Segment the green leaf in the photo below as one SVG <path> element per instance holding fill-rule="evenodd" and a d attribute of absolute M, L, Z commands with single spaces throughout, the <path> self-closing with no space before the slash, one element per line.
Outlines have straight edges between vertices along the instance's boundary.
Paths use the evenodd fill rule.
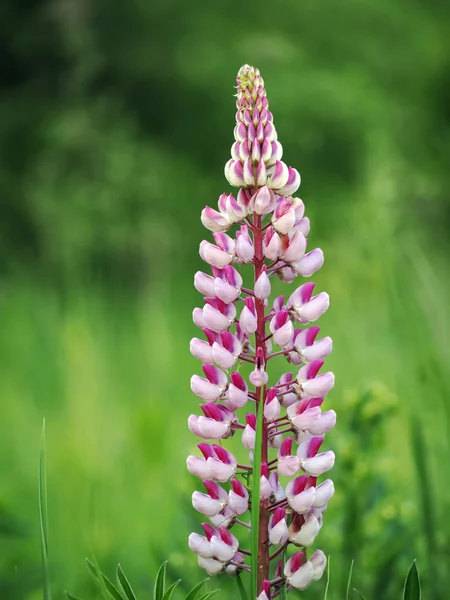
<path fill-rule="evenodd" d="M 199 597 L 198 600 L 207 600 L 220 591 L 220 589 L 218 589 L 211 591 L 207 592 Z"/>
<path fill-rule="evenodd" d="M 186 600 L 195 600 L 197 596 L 204 584 L 208 581 L 209 581 L 209 578 L 206 578 L 192 588 L 186 597 Z"/>
<path fill-rule="evenodd" d="M 403 600 L 420 600 L 421 596 L 421 589 L 418 570 L 417 567 L 416 560 L 414 560 L 409 570 L 405 583 L 404 589 Z"/>
<path fill-rule="evenodd" d="M 180 583 L 181 579 L 179 579 L 169 586 L 166 591 L 165 591 L 163 596 L 163 600 L 170 600 L 174 590 L 179 583 Z"/>
<path fill-rule="evenodd" d="M 162 600 L 164 594 L 165 580 L 166 569 L 167 561 L 165 561 L 161 566 L 158 571 L 155 583 L 154 592 L 154 600 Z"/>
<path fill-rule="evenodd" d="M 66 591 L 65 594 L 67 599 L 70 600 L 82 600 L 78 597 L 76 597 L 72 595 Z"/>
<path fill-rule="evenodd" d="M 97 569 L 91 561 L 87 558 L 85 560 L 88 568 L 92 575 L 98 580 L 100 580 L 100 577 Z"/>
<path fill-rule="evenodd" d="M 126 600 L 116 587 L 109 579 L 107 576 L 102 573 L 101 574 L 102 580 L 109 595 L 115 600 Z"/>
<path fill-rule="evenodd" d="M 247 592 L 243 583 L 240 575 L 239 574 L 236 578 L 237 585 L 241 598 L 241 600 L 248 600 L 248 597 Z"/>
<path fill-rule="evenodd" d="M 258 550 L 259 519 L 260 503 L 260 484 L 261 462 L 261 446 L 263 422 L 264 387 L 261 387 L 260 397 L 257 410 L 257 417 L 255 441 L 254 449 L 253 466 L 251 504 L 251 599 L 257 598 Z"/>
<path fill-rule="evenodd" d="M 352 576 L 354 563 L 354 560 L 352 560 L 350 568 L 349 576 L 347 586 L 346 596 L 346 600 L 349 600 L 349 596 L 351 583 Z"/>
<path fill-rule="evenodd" d="M 324 597 L 324 600 L 327 600 L 329 587 L 330 579 L 330 556 L 328 556 L 327 565 L 327 579 Z"/>
<path fill-rule="evenodd" d="M 46 470 L 45 432 L 45 418 L 43 424 L 41 438 L 39 466 L 38 479 L 38 487 L 39 507 L 40 521 L 41 543 L 42 572 L 43 574 L 43 600 L 51 600 L 50 579 L 48 569 L 48 526 L 47 503 Z"/>
<path fill-rule="evenodd" d="M 136 600 L 136 597 L 130 585 L 128 580 L 123 571 L 120 565 L 121 564 L 118 564 L 117 569 L 117 578 L 128 600 Z"/>
<path fill-rule="evenodd" d="M 366 600 L 366 599 L 355 587 L 353 590 L 358 596 L 359 600 Z"/>

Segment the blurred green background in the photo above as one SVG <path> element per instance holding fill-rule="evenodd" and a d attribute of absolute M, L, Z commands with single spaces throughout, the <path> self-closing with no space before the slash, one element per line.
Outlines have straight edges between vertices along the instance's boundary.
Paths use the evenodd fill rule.
<path fill-rule="evenodd" d="M 289 0 L 253 3 L 226 1 L 4 0 L 0 5 L 0 529 L 0 599 L 31 600 L 42 598 L 37 483 L 39 444 L 43 416 L 47 421 L 49 549 L 54 598 L 62 598 L 64 588 L 85 598 L 96 598 L 83 558 L 88 554 L 109 573 L 119 560 L 143 599 L 149 591 L 158 563 L 169 558 L 171 578 L 181 576 L 186 587 L 204 577 L 186 546 L 187 535 L 202 521 L 189 505 L 194 482 L 185 471 L 185 456 L 196 447 L 185 421 L 199 403 L 189 390 L 189 377 L 198 367 L 187 347 L 194 330 L 190 313 L 200 298 L 192 286 L 193 273 L 202 266 L 197 247 L 205 233 L 199 221 L 200 210 L 230 189 L 222 173 L 233 140 L 235 75 L 244 62 L 261 68 L 286 162 L 302 172 L 300 192 L 312 223 L 309 247 L 322 246 L 327 262 L 314 281 L 331 295 L 331 308 L 319 324 L 335 341 L 330 363 L 338 382 L 326 402 L 338 412 L 338 426 L 326 439 L 338 456 L 333 474 L 337 489 L 317 543 L 331 558 L 330 600 L 343 599 L 351 560 L 355 560 L 353 584 L 370 600 L 397 600 L 409 563 L 417 557 L 426 600 L 448 600 L 450 587 L 449 348 L 448 342 L 450 194 L 450 8 L 446 0 L 340 0 Z M 324 581 L 301 596 L 310 600 L 323 599 Z M 237 589 L 220 578 L 213 581 L 230 597 Z"/>

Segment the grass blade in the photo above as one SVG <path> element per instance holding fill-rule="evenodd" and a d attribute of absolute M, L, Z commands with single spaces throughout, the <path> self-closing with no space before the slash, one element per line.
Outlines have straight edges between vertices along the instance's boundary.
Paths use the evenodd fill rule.
<path fill-rule="evenodd" d="M 76 597 L 72 595 L 66 591 L 65 593 L 67 600 L 82 600 L 78 597 Z"/>
<path fill-rule="evenodd" d="M 355 587 L 353 590 L 358 596 L 359 600 L 366 600 L 366 599 Z"/>
<path fill-rule="evenodd" d="M 117 578 L 128 600 L 136 600 L 136 597 L 130 585 L 128 580 L 123 571 L 119 563 L 117 569 Z"/>
<path fill-rule="evenodd" d="M 197 596 L 204 584 L 208 581 L 209 581 L 209 578 L 207 578 L 202 581 L 194 586 L 190 591 L 186 597 L 186 600 L 196 600 Z"/>
<path fill-rule="evenodd" d="M 248 595 L 240 575 L 239 574 L 236 578 L 237 586 L 240 594 L 241 600 L 248 600 Z"/>
<path fill-rule="evenodd" d="M 40 516 L 41 547 L 42 561 L 43 585 L 43 600 L 51 600 L 51 595 L 49 574 L 48 567 L 48 526 L 47 503 L 46 470 L 45 432 L 45 418 L 43 424 L 41 438 L 39 466 L 38 481 L 39 512 Z"/>
<path fill-rule="evenodd" d="M 199 597 L 198 600 L 208 600 L 214 595 L 220 591 L 220 589 L 218 589 L 211 591 L 207 592 Z"/>
<path fill-rule="evenodd" d="M 331 557 L 329 556 L 328 555 L 327 566 L 327 580 L 325 589 L 324 600 L 327 600 L 328 596 L 329 585 L 330 581 L 330 561 Z"/>
<path fill-rule="evenodd" d="M 421 596 L 421 589 L 419 575 L 417 567 L 416 560 L 414 560 L 409 570 L 405 583 L 404 589 L 403 600 L 420 600 Z"/>
<path fill-rule="evenodd" d="M 163 598 L 163 600 L 170 600 L 174 590 L 179 583 L 181 582 L 181 579 L 179 579 L 169 586 L 164 593 Z"/>
<path fill-rule="evenodd" d="M 109 579 L 107 576 L 102 573 L 101 572 L 101 577 L 107 591 L 111 597 L 115 600 L 126 600 L 116 587 Z"/>
<path fill-rule="evenodd" d="M 346 600 L 349 600 L 349 596 L 351 583 L 353 570 L 354 562 L 354 560 L 352 560 L 350 569 L 348 581 L 347 583 Z"/>
<path fill-rule="evenodd" d="M 162 600 L 164 594 L 165 580 L 166 569 L 167 561 L 165 561 L 161 566 L 158 571 L 155 583 L 154 592 L 154 600 Z"/>
<path fill-rule="evenodd" d="M 257 598 L 258 550 L 259 517 L 260 503 L 260 485 L 261 463 L 261 456 L 262 450 L 261 445 L 263 421 L 264 397 L 264 387 L 261 387 L 260 398 L 258 405 L 253 464 L 252 479 L 251 510 L 251 598 Z"/>

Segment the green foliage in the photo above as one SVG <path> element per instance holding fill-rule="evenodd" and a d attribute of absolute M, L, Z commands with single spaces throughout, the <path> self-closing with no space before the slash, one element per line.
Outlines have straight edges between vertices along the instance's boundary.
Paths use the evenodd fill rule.
<path fill-rule="evenodd" d="M 41 541 L 42 575 L 43 573 L 43 596 L 44 600 L 51 600 L 50 580 L 48 566 L 48 525 L 47 502 L 46 466 L 45 437 L 45 420 L 44 418 L 42 430 L 39 463 L 38 490 L 40 523 Z"/>
<path fill-rule="evenodd" d="M 128 580 L 120 565 L 117 566 L 116 572 L 117 586 L 112 583 L 111 581 L 100 569 L 87 559 L 86 562 L 89 570 L 98 584 L 103 596 L 107 600 L 138 600 Z M 171 600 L 173 594 L 175 589 L 182 580 L 176 581 L 167 587 L 165 585 L 167 562 L 164 562 L 159 569 L 156 578 L 153 596 L 153 600 Z M 214 590 L 200 594 L 202 588 L 209 579 L 205 579 L 193 587 L 188 593 L 185 600 L 208 600 L 220 590 Z M 66 597 L 70 600 L 80 600 L 70 594 L 66 591 Z"/>
<path fill-rule="evenodd" d="M 421 589 L 418 571 L 416 561 L 413 561 L 405 582 L 403 600 L 420 600 L 421 596 Z"/>

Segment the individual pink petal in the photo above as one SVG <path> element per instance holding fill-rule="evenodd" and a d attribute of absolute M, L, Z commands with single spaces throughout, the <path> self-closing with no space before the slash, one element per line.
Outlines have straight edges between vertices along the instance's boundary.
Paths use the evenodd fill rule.
<path fill-rule="evenodd" d="M 217 246 L 205 240 L 200 243 L 200 255 L 203 260 L 211 265 L 219 268 L 223 268 L 223 267 L 231 262 L 234 257 L 230 254 L 222 250 Z"/>
<path fill-rule="evenodd" d="M 193 311 L 192 315 L 194 324 L 198 326 L 199 328 L 203 329 L 207 327 L 203 315 L 203 309 L 196 307 Z"/>
<path fill-rule="evenodd" d="M 309 322 L 317 320 L 328 309 L 329 305 L 329 295 L 325 292 L 320 292 L 317 296 L 313 297 L 310 301 L 303 306 L 301 308 L 298 312 L 301 322 Z"/>
<path fill-rule="evenodd" d="M 323 252 L 320 248 L 316 248 L 302 257 L 299 261 L 295 262 L 293 266 L 295 271 L 299 274 L 304 277 L 309 277 L 321 268 L 324 262 L 324 257 Z"/>
<path fill-rule="evenodd" d="M 251 334 L 255 332 L 257 328 L 257 323 L 256 310 L 253 298 L 247 297 L 245 301 L 245 305 L 242 311 L 240 316 L 239 323 L 243 331 L 248 334 Z"/>
<path fill-rule="evenodd" d="M 233 372 L 230 377 L 230 384 L 227 390 L 225 398 L 225 403 L 228 408 L 232 410 L 236 409 L 241 408 L 245 405 L 248 400 L 248 389 L 246 384 L 244 380 L 240 374 L 236 372 Z"/>
<path fill-rule="evenodd" d="M 305 395 L 312 397 L 323 397 L 333 388 L 335 380 L 334 374 L 332 372 L 328 372 L 311 379 L 309 379 L 302 384 L 302 390 Z"/>
<path fill-rule="evenodd" d="M 281 475 L 290 477 L 296 474 L 300 467 L 300 462 L 297 456 L 290 456 L 283 458 L 278 459 L 278 470 Z"/>
<path fill-rule="evenodd" d="M 334 496 L 335 490 L 333 481 L 331 479 L 327 479 L 315 488 L 315 497 L 313 505 L 316 508 L 322 508 L 327 505 L 330 499 Z"/>
<path fill-rule="evenodd" d="M 311 583 L 314 572 L 313 566 L 310 561 L 305 561 L 305 552 L 297 552 L 287 561 L 284 569 L 284 573 L 286 577 L 286 583 L 296 589 L 301 590 L 306 589 Z"/>
<path fill-rule="evenodd" d="M 321 527 L 321 522 L 317 517 L 313 509 L 305 515 L 305 521 L 298 531 L 293 521 L 289 529 L 289 540 L 297 546 L 308 547 L 313 543 L 319 532 Z"/>
<path fill-rule="evenodd" d="M 209 540 L 204 536 L 200 535 L 196 533 L 192 533 L 189 535 L 188 544 L 190 549 L 197 554 L 205 558 L 210 558 L 213 556 Z"/>
<path fill-rule="evenodd" d="M 203 317 L 206 327 L 211 329 L 216 332 L 222 332 L 228 329 L 234 320 L 221 312 L 216 308 L 208 304 L 206 304 L 203 309 Z"/>
<path fill-rule="evenodd" d="M 288 170 L 289 174 L 288 179 L 284 187 L 278 189 L 277 193 L 282 196 L 288 196 L 294 194 L 298 189 L 300 185 L 301 181 L 300 174 L 296 169 L 289 167 Z"/>
<path fill-rule="evenodd" d="M 263 270 L 260 275 L 256 281 L 254 289 L 255 296 L 256 298 L 264 300 L 270 296 L 271 290 L 271 286 L 270 281 L 265 270 Z"/>
<path fill-rule="evenodd" d="M 204 363 L 212 364 L 214 361 L 212 354 L 212 349 L 208 342 L 206 342 L 197 338 L 193 338 L 190 342 L 190 351 L 193 356 L 199 360 Z"/>
<path fill-rule="evenodd" d="M 317 477 L 330 470 L 334 465 L 335 460 L 335 456 L 333 451 L 326 451 L 315 456 L 311 458 L 307 458 L 301 462 L 301 467 L 304 472 L 312 476 Z"/>
<path fill-rule="evenodd" d="M 211 231 L 215 232 L 228 230 L 231 224 L 231 221 L 226 214 L 222 214 L 208 206 L 204 208 L 201 214 L 201 221 L 204 226 Z"/>
<path fill-rule="evenodd" d="M 263 248 L 264 254 L 266 258 L 273 261 L 279 257 L 281 250 L 281 242 L 279 234 L 270 226 L 267 230 L 265 234 Z"/>
<path fill-rule="evenodd" d="M 192 391 L 196 395 L 200 398 L 206 401 L 215 401 L 219 399 L 222 394 L 223 390 L 221 387 L 208 381 L 208 380 L 199 376 L 195 374 L 191 378 L 190 386 Z"/>
<path fill-rule="evenodd" d="M 248 232 L 248 227 L 243 224 L 240 229 L 236 234 L 236 245 L 235 249 L 237 257 L 244 263 L 250 262 L 253 258 L 255 252 L 253 243 Z"/>
<path fill-rule="evenodd" d="M 275 205 L 276 201 L 275 196 L 272 190 L 264 184 L 252 197 L 250 204 L 250 209 L 257 213 L 259 215 L 264 215 L 268 213 L 272 210 Z"/>
<path fill-rule="evenodd" d="M 325 554 L 320 550 L 316 550 L 310 558 L 310 562 L 313 567 L 313 578 L 312 576 L 313 581 L 318 581 L 322 576 L 326 567 L 327 561 Z"/>
<path fill-rule="evenodd" d="M 297 262 L 301 260 L 305 252 L 307 243 L 304 235 L 296 230 L 289 242 L 288 246 L 284 252 L 282 256 L 284 261 L 288 263 L 293 263 Z"/>
<path fill-rule="evenodd" d="M 277 205 L 272 216 L 272 224 L 275 230 L 282 234 L 286 234 L 290 232 L 293 227 L 295 223 L 295 211 L 291 203 L 287 200 L 283 200 L 277 204 Z"/>
<path fill-rule="evenodd" d="M 215 293 L 214 278 L 200 271 L 197 271 L 194 277 L 194 285 L 197 290 L 198 291 L 205 296 L 213 298 L 216 294 Z"/>
<path fill-rule="evenodd" d="M 270 179 L 269 186 L 272 189 L 277 190 L 285 186 L 288 180 L 289 174 L 287 165 L 283 161 L 276 161 L 273 174 Z"/>
<path fill-rule="evenodd" d="M 267 181 L 267 174 L 266 165 L 264 161 L 263 160 L 259 160 L 257 168 L 256 177 L 256 185 L 258 186 L 262 186 L 266 185 Z"/>
<path fill-rule="evenodd" d="M 225 171 L 225 176 L 228 181 L 232 186 L 239 187 L 245 187 L 245 182 L 243 172 L 243 166 L 241 160 L 232 160 L 227 163 Z"/>
<path fill-rule="evenodd" d="M 207 516 L 213 516 L 219 513 L 223 508 L 222 502 L 218 499 L 213 499 L 207 494 L 202 493 L 195 490 L 192 495 L 192 503 L 194 508 L 199 512 Z"/>
<path fill-rule="evenodd" d="M 248 158 L 244 161 L 243 168 L 243 174 L 246 187 L 247 186 L 254 186 L 255 184 L 255 177 L 254 179 L 252 164 L 250 158 Z"/>
<path fill-rule="evenodd" d="M 203 479 L 207 479 L 211 477 L 211 468 L 203 458 L 192 456 L 188 456 L 187 461 L 187 468 L 190 473 L 195 476 L 199 477 Z"/>
<path fill-rule="evenodd" d="M 206 571 L 210 576 L 215 575 L 223 571 L 225 567 L 224 563 L 220 562 L 214 558 L 206 558 L 199 555 L 198 558 L 198 565 Z"/>

